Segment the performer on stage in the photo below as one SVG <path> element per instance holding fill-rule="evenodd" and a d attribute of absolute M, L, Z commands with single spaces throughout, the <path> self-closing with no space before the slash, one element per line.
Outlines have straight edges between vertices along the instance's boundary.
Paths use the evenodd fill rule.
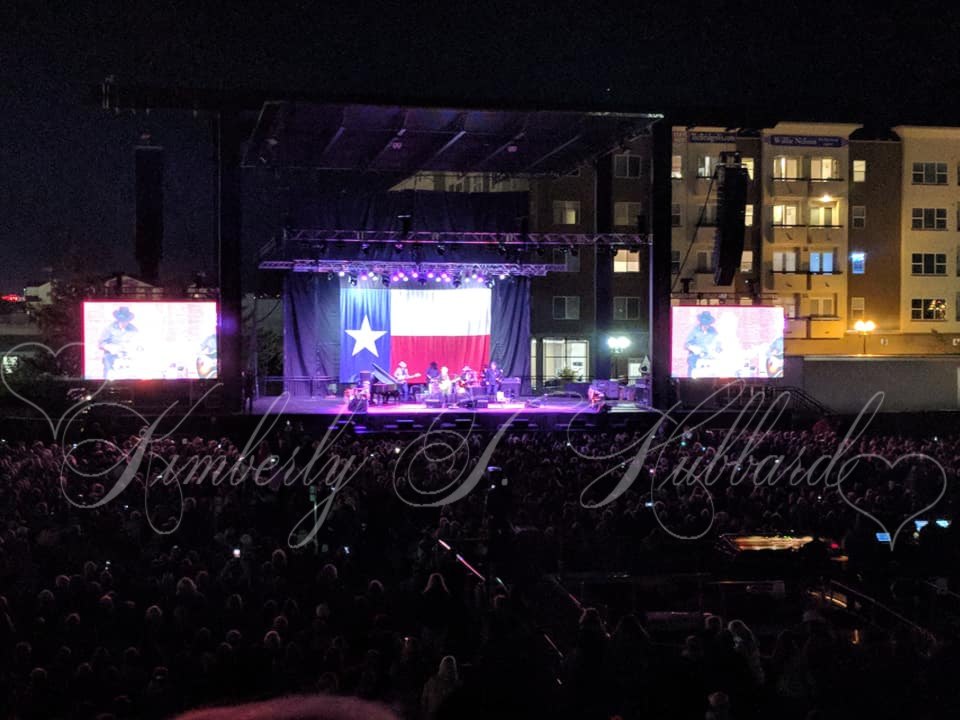
<path fill-rule="evenodd" d="M 483 371 L 483 379 L 487 396 L 491 399 L 495 399 L 503 378 L 503 373 L 496 361 L 491 361 L 489 366 Z"/>
<path fill-rule="evenodd" d="M 408 371 L 406 362 L 400 361 L 397 368 L 394 373 L 394 379 L 396 380 L 402 402 L 409 402 L 409 387 L 408 382 L 410 375 Z"/>
<path fill-rule="evenodd" d="M 695 378 L 702 374 L 705 366 L 713 361 L 717 353 L 719 336 L 714 326 L 715 320 L 712 314 L 708 311 L 703 311 L 698 316 L 698 325 L 691 330 L 687 338 L 684 346 L 688 353 L 687 361 L 688 367 L 688 377 Z"/>
<path fill-rule="evenodd" d="M 440 367 L 440 374 L 438 378 L 440 392 L 442 399 L 442 405 L 445 407 L 454 400 L 455 396 L 454 380 L 450 376 L 447 366 Z"/>
<path fill-rule="evenodd" d="M 127 376 L 134 358 L 140 349 L 137 345 L 138 329 L 132 323 L 134 315 L 127 306 L 122 306 L 113 312 L 114 322 L 106 327 L 102 332 L 99 338 L 98 347 L 103 353 L 103 360 L 104 378 L 108 380 Z"/>
<path fill-rule="evenodd" d="M 476 372 L 468 365 L 465 365 L 461 371 L 460 376 L 460 386 L 465 390 L 468 397 L 473 398 L 475 389 L 478 385 L 477 376 Z"/>

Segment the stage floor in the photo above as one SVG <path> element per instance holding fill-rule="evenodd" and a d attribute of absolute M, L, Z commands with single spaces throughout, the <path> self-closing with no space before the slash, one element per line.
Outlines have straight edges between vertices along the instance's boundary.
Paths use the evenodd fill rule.
<path fill-rule="evenodd" d="M 266 396 L 255 400 L 252 416 L 275 416 L 281 414 L 293 417 L 306 428 L 317 429 L 334 425 L 350 425 L 357 433 L 380 432 L 423 432 L 435 429 L 467 430 L 471 428 L 490 431 L 506 426 L 519 431 L 549 431 L 615 429 L 642 429 L 656 420 L 657 414 L 632 402 L 609 402 L 604 408 L 592 407 L 585 400 L 567 397 L 530 397 L 502 403 L 492 403 L 486 408 L 475 409 L 458 407 L 430 408 L 421 403 L 406 403 L 368 406 L 366 413 L 351 413 L 343 398 L 323 398 Z"/>
<path fill-rule="evenodd" d="M 366 415 L 435 415 L 443 413 L 459 413 L 491 415 L 514 414 L 522 410 L 524 414 L 597 414 L 597 408 L 591 408 L 587 401 L 570 398 L 546 398 L 530 397 L 502 403 L 490 403 L 487 408 L 473 409 L 453 406 L 445 408 L 431 408 L 422 403 L 391 403 L 384 405 L 368 405 Z M 258 398 L 253 404 L 253 414 L 272 414 L 283 413 L 313 415 L 333 415 L 350 414 L 346 401 L 340 398 L 322 398 L 266 396 Z M 609 412 L 645 412 L 648 410 L 632 402 L 608 402 Z"/>

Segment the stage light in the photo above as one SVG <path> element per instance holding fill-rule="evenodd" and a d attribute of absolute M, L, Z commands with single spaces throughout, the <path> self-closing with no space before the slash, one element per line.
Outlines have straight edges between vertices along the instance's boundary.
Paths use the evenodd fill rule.
<path fill-rule="evenodd" d="M 444 256 L 446 251 L 446 247 L 444 243 L 438 243 L 436 246 L 436 250 L 439 256 Z"/>
<path fill-rule="evenodd" d="M 542 257 L 545 253 L 545 249 L 542 245 L 538 244 L 536 247 L 536 251 L 537 255 Z"/>
<path fill-rule="evenodd" d="M 408 282 L 410 278 L 408 276 L 404 275 L 402 275 L 402 281 L 404 282 Z"/>
<path fill-rule="evenodd" d="M 342 270 L 338 272 L 339 277 L 343 277 L 347 274 Z"/>
<path fill-rule="evenodd" d="M 328 280 L 332 280 L 335 277 L 333 272 L 332 271 L 328 271 L 327 274 L 327 278 Z"/>
<path fill-rule="evenodd" d="M 568 246 L 568 250 L 569 254 L 573 257 L 577 257 L 579 253 L 578 248 L 578 247 L 572 244 Z"/>
<path fill-rule="evenodd" d="M 349 285 L 355 287 L 357 284 L 357 278 L 355 275 L 351 274 L 349 276 Z"/>
<path fill-rule="evenodd" d="M 492 279 L 486 281 L 486 286 L 488 289 L 492 289 L 495 285 L 495 281 Z"/>
<path fill-rule="evenodd" d="M 427 274 L 427 278 L 429 279 L 433 279 L 435 276 L 434 272 L 430 271 Z"/>
<path fill-rule="evenodd" d="M 404 246 L 403 242 L 398 242 L 394 243 L 394 248 L 395 252 L 399 253 L 403 251 Z"/>
<path fill-rule="evenodd" d="M 365 242 L 361 244 L 361 254 L 365 255 L 369 252 L 370 244 Z"/>
<path fill-rule="evenodd" d="M 414 271 L 411 273 L 411 277 L 415 279 L 416 279 L 420 276 L 419 275 L 418 271 Z"/>
<path fill-rule="evenodd" d="M 452 284 L 454 288 L 460 288 L 462 283 L 461 279 L 459 275 L 458 275 L 452 280 Z"/>
<path fill-rule="evenodd" d="M 499 276 L 500 281 L 501 280 L 505 280 L 507 277 L 507 275 L 503 273 L 502 272 Z"/>
<path fill-rule="evenodd" d="M 479 269 L 475 268 L 474 269 L 471 276 L 473 279 L 477 279 L 478 275 L 478 270 Z"/>
<path fill-rule="evenodd" d="M 389 287 L 391 281 L 391 277 L 386 273 L 381 274 L 381 281 L 384 287 Z"/>

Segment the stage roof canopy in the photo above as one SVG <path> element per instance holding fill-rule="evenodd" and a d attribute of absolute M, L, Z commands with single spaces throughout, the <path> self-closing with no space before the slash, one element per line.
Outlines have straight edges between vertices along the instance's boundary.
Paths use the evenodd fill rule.
<path fill-rule="evenodd" d="M 355 173 L 383 173 L 396 176 L 409 176 L 419 172 L 482 172 L 509 175 L 563 175 L 631 140 L 650 132 L 651 125 L 663 116 L 645 113 L 555 111 L 487 110 L 284 101 L 264 103 L 254 128 L 243 162 L 247 167 L 304 168 Z"/>

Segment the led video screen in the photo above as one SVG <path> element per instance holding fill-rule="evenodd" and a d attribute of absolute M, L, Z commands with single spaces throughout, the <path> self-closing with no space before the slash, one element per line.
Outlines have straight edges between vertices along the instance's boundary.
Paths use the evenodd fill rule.
<path fill-rule="evenodd" d="M 753 306 L 674 306 L 672 310 L 672 378 L 777 378 L 783 375 L 783 342 L 784 316 L 782 308 Z"/>
<path fill-rule="evenodd" d="M 169 379 L 215 379 L 218 373 L 217 322 L 217 306 L 215 302 L 164 302 L 88 301 L 83 303 L 83 366 L 85 379 L 130 380 Z"/>

